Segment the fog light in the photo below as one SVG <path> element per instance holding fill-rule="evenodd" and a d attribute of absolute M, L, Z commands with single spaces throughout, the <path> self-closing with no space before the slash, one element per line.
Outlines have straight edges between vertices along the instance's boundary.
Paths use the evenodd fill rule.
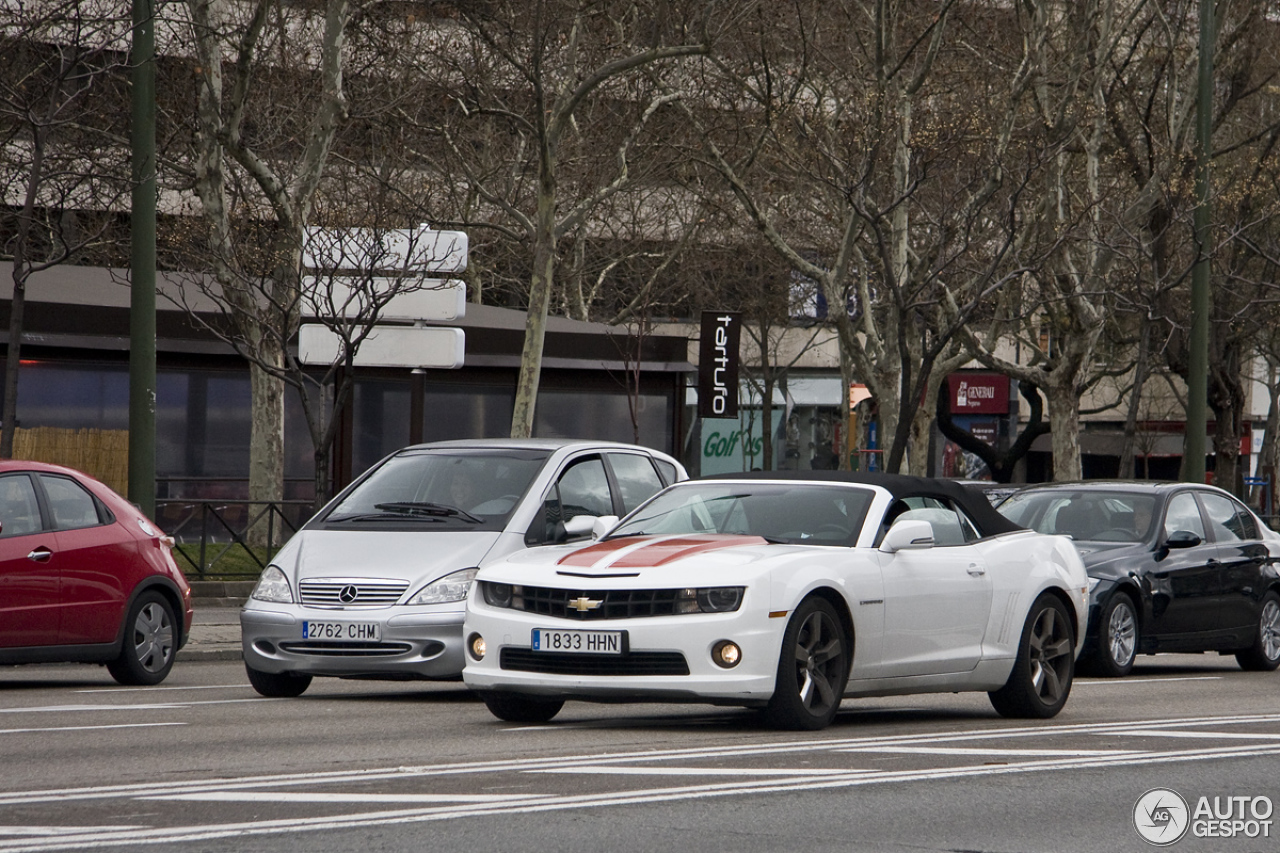
<path fill-rule="evenodd" d="M 718 665 L 726 669 L 735 667 L 741 660 L 741 648 L 731 641 L 720 641 L 713 647 L 712 654 L 713 661 Z"/>
<path fill-rule="evenodd" d="M 479 661 L 484 658 L 486 651 L 485 639 L 480 634 L 472 634 L 468 641 L 468 649 L 471 656 L 474 660 Z"/>

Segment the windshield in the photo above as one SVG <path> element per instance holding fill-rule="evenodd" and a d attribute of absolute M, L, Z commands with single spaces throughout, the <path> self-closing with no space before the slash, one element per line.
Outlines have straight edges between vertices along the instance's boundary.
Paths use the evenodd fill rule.
<path fill-rule="evenodd" d="M 1015 493 L 998 506 L 998 511 L 1017 524 L 1044 533 L 1069 535 L 1076 540 L 1124 542 L 1145 541 L 1151 535 L 1156 501 L 1152 495 L 1097 491 L 1031 490 Z"/>
<path fill-rule="evenodd" d="M 405 451 L 386 461 L 327 514 L 322 523 L 333 527 L 367 524 L 385 527 L 400 525 L 446 529 L 501 530 L 550 455 L 543 451 L 463 449 Z"/>
<path fill-rule="evenodd" d="M 741 534 L 761 536 L 773 542 L 851 546 L 855 543 L 873 495 L 872 491 L 860 488 L 805 484 L 759 483 L 737 483 L 716 481 L 674 486 L 660 494 L 638 510 L 610 534 L 609 538 L 649 534 Z"/>

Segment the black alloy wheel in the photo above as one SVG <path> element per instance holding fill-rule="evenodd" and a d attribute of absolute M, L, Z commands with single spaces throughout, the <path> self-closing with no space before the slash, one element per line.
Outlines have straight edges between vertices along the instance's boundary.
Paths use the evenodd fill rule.
<path fill-rule="evenodd" d="M 1055 716 L 1067 702 L 1074 673 L 1075 643 L 1073 622 L 1064 604 L 1052 594 L 1043 593 L 1033 604 L 1024 626 L 1013 668 L 1006 685 L 988 695 L 997 712 L 1006 717 L 1046 719 Z"/>
<path fill-rule="evenodd" d="M 835 608 L 823 598 L 811 597 L 802 602 L 792 616 L 784 633 L 774 692 L 763 713 L 766 722 L 776 728 L 791 730 L 816 730 L 824 728 L 832 722 L 839 708 L 849 673 L 851 646 Z"/>

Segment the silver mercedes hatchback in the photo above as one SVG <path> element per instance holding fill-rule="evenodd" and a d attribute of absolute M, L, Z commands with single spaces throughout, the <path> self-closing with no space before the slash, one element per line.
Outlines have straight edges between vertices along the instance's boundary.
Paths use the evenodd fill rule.
<path fill-rule="evenodd" d="M 260 694 L 273 697 L 301 695 L 315 676 L 387 679 L 459 679 L 464 665 L 462 629 L 467 593 L 479 567 L 517 550 L 589 537 L 596 517 L 624 515 L 665 486 L 688 477 L 682 465 L 669 455 L 636 445 L 600 441 L 489 439 L 422 444 L 403 449 L 380 461 L 315 515 L 273 558 L 241 612 L 243 656 L 249 681 Z"/>

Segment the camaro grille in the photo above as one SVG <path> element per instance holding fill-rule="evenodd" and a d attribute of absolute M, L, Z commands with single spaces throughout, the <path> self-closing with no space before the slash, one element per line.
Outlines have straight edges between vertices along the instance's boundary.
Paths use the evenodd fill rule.
<path fill-rule="evenodd" d="M 519 592 L 512 597 L 511 608 L 556 618 L 584 621 L 637 618 L 673 615 L 677 614 L 676 603 L 681 591 L 677 589 L 617 590 L 590 592 L 567 589 L 526 586 L 518 587 Z"/>
<path fill-rule="evenodd" d="M 300 641 L 279 643 L 282 650 L 296 654 L 325 657 L 335 656 L 346 657 L 368 657 L 400 655 L 411 651 L 412 647 L 409 643 L 395 642 L 363 643 L 359 642 L 335 642 Z"/>
<path fill-rule="evenodd" d="M 348 579 L 311 579 L 299 583 L 302 605 L 337 607 L 383 607 L 395 604 L 408 588 L 408 582 L 398 580 Z"/>
<path fill-rule="evenodd" d="M 595 655 L 589 654 L 536 652 L 529 649 L 507 647 L 501 650 L 499 664 L 502 669 L 550 674 L 602 676 L 689 676 L 688 664 L 683 654 L 676 652 L 634 652 L 624 655 Z"/>

